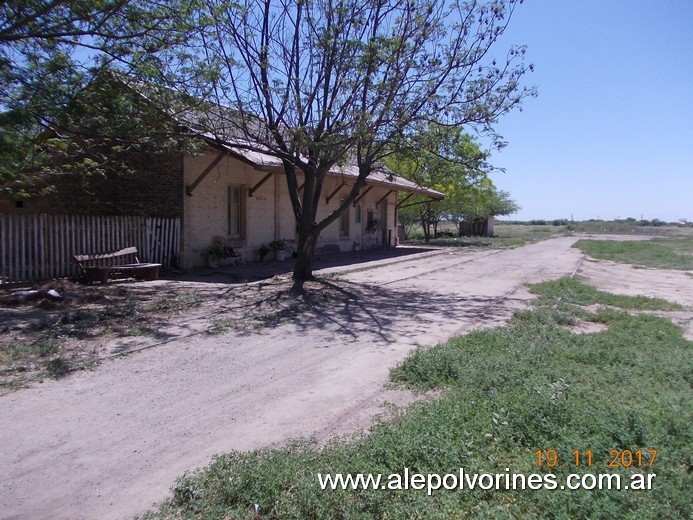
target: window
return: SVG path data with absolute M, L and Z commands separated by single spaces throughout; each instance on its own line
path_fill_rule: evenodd
M 340 218 L 340 236 L 349 236 L 350 232 L 349 234 L 350 209 L 348 205 L 347 207 L 341 215 Z M 341 203 L 343 204 L 345 199 L 341 199 Z
M 245 206 L 244 189 L 240 186 L 230 186 L 228 189 L 227 201 L 228 199 L 228 236 L 232 239 L 245 239 Z
M 359 203 L 355 208 L 355 223 L 361 223 L 362 219 L 361 212 L 361 206 Z

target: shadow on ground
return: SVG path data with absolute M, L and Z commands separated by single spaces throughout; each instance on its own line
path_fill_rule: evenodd
M 423 252 L 436 252 L 430 249 L 403 247 L 395 249 L 326 255 L 316 261 L 316 280 L 307 282 L 302 293 L 294 292 L 291 277 L 292 261 L 259 263 L 227 269 L 239 277 L 261 279 L 253 283 L 233 283 L 227 271 L 196 270 L 149 282 L 107 284 L 103 286 L 60 286 L 60 292 L 75 295 L 58 302 L 16 302 L 1 309 L 5 323 L 0 333 L 0 350 L 19 344 L 32 347 L 22 359 L 8 358 L 12 368 L 0 358 L 0 375 L 7 372 L 0 380 L 0 385 L 26 379 L 50 359 L 34 351 L 43 344 L 49 344 L 75 367 L 112 356 L 173 343 L 184 337 L 228 334 L 220 343 L 226 347 L 235 343 L 234 338 L 266 334 L 269 341 L 282 341 L 273 331 L 279 327 L 288 326 L 281 334 L 306 335 L 318 331 L 342 344 L 368 344 L 382 349 L 401 339 L 415 345 L 482 322 L 486 325 L 503 322 L 511 311 L 499 304 L 502 297 L 470 296 L 447 286 L 388 286 L 345 280 L 340 274 L 373 265 L 386 266 Z M 326 341 L 308 348 L 330 348 L 335 342 Z M 425 263 L 427 254 L 419 260 Z
M 244 265 L 222 267 L 214 269 L 206 268 L 197 268 L 185 270 L 169 270 L 161 274 L 162 280 L 220 283 L 241 284 L 269 279 L 275 276 L 292 274 L 296 259 L 288 258 L 282 262 L 271 260 L 264 262 L 248 262 Z M 434 251 L 438 248 L 401 246 L 395 248 L 317 255 L 314 264 L 314 270 L 318 271 L 323 269 L 339 267 L 352 267 L 356 269 L 362 264 L 393 259 L 403 258 L 422 253 Z
M 387 344 L 402 336 L 416 337 L 428 334 L 443 327 L 454 328 L 483 321 L 485 325 L 500 323 L 508 317 L 499 304 L 502 297 L 467 296 L 446 292 L 434 292 L 429 289 L 395 288 L 349 282 L 342 279 L 329 279 L 319 278 L 306 285 L 304 293 L 299 295 L 293 292 L 289 283 L 282 284 L 264 283 L 249 285 L 242 289 L 231 289 L 217 300 L 217 311 L 224 316 L 244 316 L 246 328 L 240 320 L 230 327 L 240 332 L 254 333 L 291 323 L 302 335 L 317 330 L 322 330 L 338 336 L 341 341 L 355 341 L 370 336 L 377 342 Z

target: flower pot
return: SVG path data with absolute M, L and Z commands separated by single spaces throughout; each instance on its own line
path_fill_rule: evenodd
M 281 262 L 285 261 L 286 253 L 284 250 L 277 250 L 275 253 L 276 260 Z
M 215 269 L 219 267 L 219 259 L 216 257 L 209 256 L 207 260 L 207 267 Z

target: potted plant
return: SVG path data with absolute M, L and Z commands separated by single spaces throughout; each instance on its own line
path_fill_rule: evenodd
M 225 238 L 221 236 L 215 236 L 213 239 L 212 244 L 203 252 L 207 258 L 208 267 L 212 268 L 216 268 L 227 263 L 231 256 L 231 251 Z
M 217 244 L 214 244 L 205 250 L 205 254 L 207 258 L 207 263 L 209 268 L 215 268 L 219 267 L 221 261 L 226 258 L 226 252 L 224 248 Z
M 287 241 L 284 239 L 279 239 L 270 243 L 269 246 L 275 253 L 275 257 L 277 261 L 283 261 L 285 260 L 287 245 Z
M 373 218 L 368 220 L 366 228 L 366 232 L 370 234 L 374 233 L 377 231 L 379 223 L 377 219 Z
M 261 244 L 256 251 L 260 260 L 261 261 L 265 261 L 266 258 L 270 250 L 269 246 L 265 244 Z
M 213 268 L 219 267 L 219 264 L 222 259 L 226 259 L 228 256 L 226 249 L 220 245 L 215 243 L 206 249 L 204 253 L 207 258 L 207 263 L 208 267 Z

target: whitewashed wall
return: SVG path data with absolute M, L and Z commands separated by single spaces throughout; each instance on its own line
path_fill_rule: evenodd
M 232 185 L 241 185 L 249 189 L 256 185 L 266 174 L 240 161 L 230 157 L 224 157 L 194 190 L 191 196 L 185 195 L 184 204 L 183 267 L 201 266 L 206 263 L 202 253 L 211 245 L 214 235 L 227 236 L 228 229 L 227 188 Z M 234 247 L 247 261 L 252 261 L 260 244 L 271 242 L 274 238 L 275 217 L 274 212 L 274 195 L 275 183 L 270 179 L 259 188 L 253 195 L 245 200 L 246 240 L 233 242 Z M 185 185 L 191 185 L 213 160 L 217 156 L 216 152 L 209 152 L 198 156 L 185 158 Z
M 182 259 L 183 267 L 201 266 L 205 264 L 203 253 L 216 235 L 227 236 L 227 187 L 231 185 L 243 185 L 248 189 L 256 185 L 266 174 L 236 159 L 226 157 L 220 161 L 201 183 L 194 190 L 192 196 L 186 195 L 184 200 L 183 251 Z M 292 240 L 296 238 L 296 226 L 285 177 L 281 174 L 276 174 L 246 199 L 246 239 L 242 242 L 233 242 L 234 246 L 248 262 L 255 260 L 257 247 L 277 239 L 287 239 Z M 378 208 L 375 203 L 387 193 L 387 189 L 378 187 L 372 189 L 360 202 L 362 209 L 362 223 L 355 223 L 355 208 L 350 208 L 350 233 L 348 237 L 340 236 L 339 218 L 320 235 L 319 246 L 337 245 L 341 251 L 351 251 L 355 242 L 359 242 L 364 249 L 383 246 L 383 238 L 380 230 L 371 234 L 366 234 L 367 210 L 372 209 L 377 220 L 382 223 L 382 203 Z M 350 188 L 346 185 L 327 204 L 326 199 L 341 182 L 338 178 L 326 180 L 317 219 L 322 219 L 339 206 L 341 198 L 347 196 Z M 185 158 L 185 185 L 191 185 L 216 156 L 216 152 L 209 152 L 199 156 Z M 392 230 L 392 245 L 394 245 L 396 229 L 395 214 L 396 192 L 387 197 L 387 229 Z M 299 176 L 299 185 L 303 182 Z

